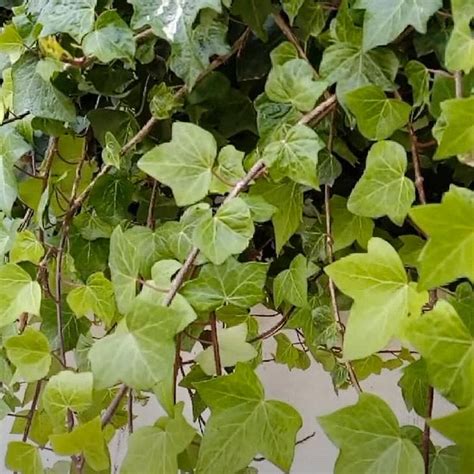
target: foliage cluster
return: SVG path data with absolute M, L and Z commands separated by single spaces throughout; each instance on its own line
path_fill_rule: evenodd
M 53 473 L 111 473 L 109 445 L 118 429 L 131 430 L 121 474 L 191 472 L 209 474 L 258 472 L 253 458 L 262 456 L 283 471 L 290 471 L 302 423 L 301 415 L 289 404 L 267 399 L 257 373 L 261 363 L 277 363 L 300 371 L 318 363 L 328 374 L 336 391 L 351 389 L 358 391 L 358 403 L 319 418 L 318 423 L 340 450 L 335 473 L 433 474 L 474 472 L 474 425 L 474 192 L 470 189 L 474 176 L 474 77 L 473 0 L 115 0 L 3 0 L 0 39 L 0 258 L 0 418 L 15 417 L 5 459 L 7 468 L 24 474 Z M 425 430 L 401 425 L 386 401 L 364 389 L 364 378 L 395 368 L 401 371 L 399 386 L 407 407 L 425 420 Z M 157 399 L 167 415 L 134 431 L 134 403 Z M 432 417 L 433 396 L 452 402 L 452 413 L 440 418 Z M 43 467 L 43 448 L 65 458 L 50 468 Z M 176 397 L 177 385 L 188 392 L 193 420 Z M 430 442 L 433 429 L 454 442 L 443 449 Z M 272 360 L 263 359 L 269 340 L 274 344 Z

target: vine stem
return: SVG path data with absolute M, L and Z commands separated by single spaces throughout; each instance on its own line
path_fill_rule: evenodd
M 217 327 L 217 321 L 216 317 L 215 312 L 212 312 L 210 317 L 211 333 L 211 338 L 214 356 L 215 365 L 217 377 L 222 375 L 222 366 L 221 362 L 219 344 L 218 340 Z

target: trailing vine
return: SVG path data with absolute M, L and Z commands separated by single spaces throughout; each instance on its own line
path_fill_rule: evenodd
M 0 419 L 3 427 L 12 421 L 6 448 L 5 469 L 25 474 L 114 472 L 116 462 L 122 474 L 191 472 L 207 474 L 258 472 L 258 461 L 266 459 L 282 472 L 290 472 L 300 443 L 316 443 L 316 423 L 339 449 L 335 473 L 441 474 L 473 472 L 474 406 L 474 191 L 474 130 L 472 1 L 298 0 L 33 0 L 1 2 L 0 63 L 2 78 L 0 98 Z M 335 398 L 341 390 L 353 390 L 358 402 L 309 422 L 291 404 L 267 399 L 259 374 L 260 366 L 269 363 L 286 365 L 290 384 L 292 371 L 320 365 L 332 382 Z M 389 404 L 371 390 L 365 379 L 397 369 L 400 390 L 408 411 L 414 411 L 425 427 L 401 426 Z M 164 415 L 136 428 L 136 405 L 157 401 Z M 124 460 L 111 459 L 110 447 L 118 431 L 128 432 Z M 437 399 L 452 403 L 452 412 L 441 417 L 433 410 Z M 448 438 L 452 444 L 434 445 L 433 430 Z M 60 459 L 51 466 L 43 452 L 51 451 Z

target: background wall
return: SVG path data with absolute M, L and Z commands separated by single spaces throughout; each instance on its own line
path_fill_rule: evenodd
M 353 389 L 341 391 L 338 396 L 334 392 L 329 375 L 322 370 L 319 365 L 315 364 L 305 371 L 295 369 L 290 372 L 286 366 L 273 363 L 264 363 L 259 369 L 259 375 L 266 389 L 266 399 L 277 399 L 291 404 L 297 409 L 303 418 L 304 424 L 297 436 L 298 441 L 315 432 L 314 437 L 296 446 L 294 465 L 291 472 L 295 474 L 332 474 L 338 450 L 326 437 L 316 421 L 317 416 L 330 413 L 338 409 L 356 402 L 357 396 Z M 381 375 L 371 377 L 361 382 L 363 390 L 376 394 L 388 402 L 397 415 L 401 425 L 408 424 L 423 427 L 423 420 L 413 412 L 408 414 L 397 383 L 401 375 L 399 370 L 393 371 L 384 370 Z M 146 407 L 136 406 L 133 412 L 138 416 L 133 425 L 137 427 L 152 424 L 160 416 L 165 414 L 157 403 L 152 401 Z M 125 455 L 128 435 L 126 431 L 120 431 L 116 436 L 111 446 L 111 453 L 113 466 L 112 473 L 118 473 L 121 460 Z M 8 416 L 0 425 L 0 458 L 3 462 L 8 440 L 14 439 L 8 434 L 13 420 Z M 450 405 L 439 397 L 435 397 L 434 414 L 440 416 L 454 410 Z M 261 474 L 277 474 L 281 472 L 269 462 L 263 461 L 253 463 Z M 51 467 L 59 458 L 51 452 L 43 451 L 44 466 Z M 433 443 L 443 446 L 450 443 L 435 432 L 431 432 Z M 270 357 L 275 347 L 271 339 L 264 346 L 265 358 Z M 261 318 L 262 324 L 261 329 L 274 324 L 273 318 Z M 189 397 L 184 389 L 179 389 L 178 398 L 186 401 Z M 187 420 L 192 420 L 190 407 L 186 406 Z M 10 471 L 3 467 L 1 473 Z M 290 338 L 292 333 L 286 332 Z M 140 474 L 139 467 L 136 474 Z

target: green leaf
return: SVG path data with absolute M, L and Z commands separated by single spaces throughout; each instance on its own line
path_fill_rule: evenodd
M 303 351 L 296 348 L 285 334 L 280 333 L 273 337 L 277 341 L 277 346 L 275 356 L 275 362 L 281 364 L 286 364 L 291 371 L 294 368 L 305 370 L 310 367 L 311 362 L 307 354 Z
M 409 214 L 417 226 L 428 235 L 428 241 L 420 255 L 420 276 L 418 284 L 420 289 L 428 289 L 445 284 L 462 277 L 467 277 L 474 282 L 474 269 L 472 265 L 472 255 L 474 255 L 474 192 L 467 189 L 451 185 L 450 190 L 443 195 L 441 203 L 414 207 Z
M 135 40 L 133 36 L 133 32 L 115 11 L 105 11 L 97 19 L 94 26 L 94 30 L 85 36 L 82 46 L 85 54 L 88 56 L 95 56 L 102 62 L 107 63 L 117 59 L 124 59 L 128 61 L 132 61 L 135 54 Z
M 3 26 L 3 28 L 0 34 L 0 53 L 8 54 L 12 63 L 18 60 L 25 48 L 23 40 L 14 24 L 8 24 Z
M 50 438 L 51 445 L 55 453 L 68 456 L 82 453 L 88 465 L 96 471 L 104 470 L 109 467 L 109 456 L 103 432 L 101 426 L 101 421 L 99 416 L 79 426 L 69 433 L 51 435 Z
M 29 261 L 36 264 L 39 264 L 44 254 L 44 248 L 31 231 L 26 230 L 18 233 L 14 243 L 10 252 L 10 262 L 15 263 L 23 261 Z
M 13 163 L 6 157 L 0 154 L 0 210 L 5 212 L 8 215 L 10 215 L 13 205 L 17 197 L 18 192 L 17 187 L 17 181 L 13 169 Z
M 50 347 L 46 336 L 39 331 L 28 326 L 21 335 L 9 337 L 4 344 L 9 359 L 16 367 L 18 376 L 27 382 L 32 382 L 47 376 L 51 363 Z
M 28 443 L 17 441 L 13 441 L 8 443 L 7 451 L 5 461 L 6 466 L 12 471 L 16 471 L 22 474 L 42 474 L 44 472 L 40 454 L 38 448 Z
M 454 27 L 449 40 L 446 46 L 445 57 L 446 67 L 452 71 L 464 71 L 467 75 L 474 66 L 474 40 L 472 36 L 472 31 L 470 25 L 470 18 L 466 18 L 461 20 L 455 21 Z
M 298 29 L 298 36 L 302 38 L 303 42 L 308 40 L 309 36 L 318 37 L 323 30 L 329 14 L 328 10 L 322 5 L 317 3 L 313 3 L 312 0 L 305 0 L 299 11 L 298 15 L 295 22 L 295 25 Z
M 178 206 L 184 206 L 195 203 L 206 196 L 211 183 L 212 169 L 217 152 L 217 147 L 214 137 L 208 132 L 193 124 L 180 122 L 174 122 L 172 128 L 172 138 L 171 142 L 159 145 L 147 153 L 139 160 L 138 165 L 140 169 L 157 180 L 171 187 Z
M 256 262 L 241 263 L 230 257 L 221 265 L 208 264 L 202 267 L 198 277 L 186 283 L 181 292 L 197 311 L 212 311 L 226 305 L 247 309 L 260 302 L 263 298 L 263 288 L 265 283 L 268 264 Z
M 298 13 L 303 4 L 305 0 L 282 0 L 282 5 L 285 12 L 288 16 L 290 20 L 290 23 L 293 24 L 294 19 Z
M 418 236 L 414 235 L 404 235 L 399 237 L 400 241 L 404 244 L 401 247 L 398 252 L 400 257 L 405 266 L 416 268 L 418 266 L 418 262 L 420 254 L 425 244 L 425 240 Z
M 190 90 L 195 84 L 200 75 L 206 70 L 209 65 L 209 57 L 216 55 L 223 55 L 229 53 L 229 47 L 226 42 L 227 25 L 214 19 L 215 15 L 211 10 L 207 10 L 200 15 L 200 23 L 193 29 L 189 26 L 185 37 L 172 44 L 172 54 L 170 60 L 170 68 L 177 76 L 184 80 Z
M 41 299 L 41 288 L 38 282 L 32 280 L 29 274 L 16 264 L 8 263 L 0 267 L 0 327 L 5 326 L 13 322 L 24 312 L 39 315 Z
M 137 299 L 131 310 L 126 316 L 124 323 L 117 328 L 114 334 L 109 335 L 96 342 L 92 347 L 89 353 L 89 358 L 94 376 L 94 383 L 97 388 L 106 388 L 120 382 L 138 390 L 149 389 L 168 375 L 175 356 L 175 348 L 174 337 L 193 321 L 188 313 L 179 312 L 173 308 L 161 306 Z
M 221 2 L 218 0 L 196 0 L 192 2 L 185 0 L 176 0 L 176 1 L 157 4 L 156 0 L 129 0 L 129 3 L 133 5 L 134 13 L 131 22 L 132 28 L 139 29 L 147 25 L 151 26 L 154 33 L 159 36 L 171 42 L 175 42 L 180 40 L 187 35 L 187 30 L 194 22 L 200 10 L 206 8 L 212 9 L 217 12 L 221 12 Z
M 458 447 L 451 445 L 437 451 L 430 461 L 430 474 L 451 474 L 455 472 L 459 472 L 460 468 L 460 453 Z
M 37 21 L 43 25 L 41 32 L 42 37 L 48 36 L 57 33 L 67 33 L 71 36 L 79 43 L 83 36 L 93 29 L 96 0 L 48 0 L 43 7 Z
M 281 401 L 265 401 L 263 387 L 252 369 L 243 364 L 238 364 L 233 374 L 194 384 L 199 393 L 211 410 L 211 416 L 207 423 L 201 446 L 196 470 L 200 474 L 204 474 L 230 471 L 235 472 L 247 466 L 254 456 L 259 452 L 283 471 L 289 471 L 293 460 L 295 437 L 302 424 L 301 418 L 294 408 Z M 271 437 L 264 436 L 269 432 L 273 433 Z
M 117 312 L 114 295 L 114 289 L 112 283 L 100 272 L 91 275 L 88 279 L 86 285 L 75 288 L 67 295 L 67 302 L 75 314 L 79 317 L 94 314 L 100 319 L 104 321 L 109 327 L 112 322 Z
M 408 121 L 411 108 L 408 104 L 398 99 L 387 99 L 381 87 L 372 85 L 368 85 L 349 92 L 345 97 L 346 103 L 350 111 L 355 115 L 360 132 L 367 138 L 371 140 L 382 140 L 389 137 L 397 130 L 405 125 Z
M 137 282 L 139 267 L 138 250 L 124 233 L 119 226 L 113 232 L 110 241 L 109 265 L 118 309 L 122 313 L 126 313 L 132 308 L 136 293 Z
M 164 81 L 151 89 L 149 95 L 149 105 L 150 111 L 155 118 L 162 120 L 171 117 L 173 113 L 183 105 L 183 99 L 175 94 L 172 88 L 168 87 Z
M 421 454 L 413 443 L 402 436 L 398 421 L 389 406 L 380 398 L 372 394 L 362 393 L 357 403 L 349 407 L 343 408 L 329 415 L 319 417 L 318 421 L 327 435 L 335 445 L 339 447 L 340 451 L 334 470 L 335 474 L 347 474 L 357 472 L 385 472 L 393 474 L 422 474 L 424 470 L 424 464 Z
M 267 18 L 272 12 L 272 7 L 271 0 L 233 0 L 232 5 L 232 13 L 241 17 L 244 22 L 249 25 L 253 31 L 261 40 L 266 41 L 268 37 L 264 24 Z
M 344 358 L 349 359 L 357 359 L 366 357 L 382 349 L 388 344 L 392 337 L 399 335 L 406 320 L 409 315 L 416 316 L 421 312 L 421 308 L 427 300 L 427 293 L 416 293 L 414 283 L 409 282 L 402 263 L 398 255 L 391 245 L 379 238 L 369 239 L 367 254 L 352 254 L 337 261 L 326 267 L 325 271 L 334 281 L 341 291 L 354 299 L 349 318 L 346 335 L 344 342 Z
M 152 426 L 141 427 L 130 436 L 127 453 L 120 470 L 121 474 L 135 474 L 138 465 L 142 474 L 169 473 L 173 473 L 178 472 L 178 455 L 184 451 L 192 441 L 195 435 L 195 431 L 186 421 L 182 413 L 184 405 L 181 401 L 174 409 L 173 417 L 162 417 Z
M 106 144 L 102 151 L 102 159 L 106 165 L 113 166 L 119 170 L 121 166 L 121 145 L 111 132 L 106 132 L 105 137 Z
M 91 372 L 75 373 L 68 370 L 64 370 L 55 375 L 50 378 L 43 391 L 42 398 L 43 406 L 57 431 L 64 431 L 67 410 L 70 409 L 76 412 L 82 412 L 89 408 L 92 403 L 93 378 Z
M 419 106 L 428 105 L 430 100 L 430 77 L 429 72 L 425 65 L 419 61 L 411 60 L 405 65 L 404 69 L 409 83 L 412 88 L 413 96 L 413 106 Z
M 203 253 L 210 261 L 218 265 L 223 263 L 228 257 L 234 254 L 238 254 L 246 248 L 254 232 L 254 227 L 249 208 L 242 199 L 237 197 L 221 205 L 213 217 L 210 209 L 204 211 L 194 229 L 192 238 L 193 242 Z
M 426 361 L 430 382 L 440 393 L 458 406 L 466 406 L 474 401 L 474 387 L 472 383 L 474 379 L 474 338 L 450 304 L 444 301 L 439 301 L 433 310 L 414 320 L 407 327 L 406 336 Z
M 244 157 L 244 153 L 238 150 L 232 145 L 228 145 L 221 149 L 217 158 L 217 163 L 213 170 L 213 175 L 211 180 L 210 191 L 212 193 L 224 194 L 230 191 L 235 184 L 246 175 L 242 162 Z
M 73 121 L 76 115 L 74 105 L 70 99 L 52 85 L 50 81 L 46 81 L 37 71 L 38 61 L 33 54 L 29 53 L 22 56 L 12 67 L 13 93 L 13 110 L 15 114 L 20 115 L 29 112 L 34 116 L 69 122 Z
M 310 186 L 314 188 L 319 188 L 318 176 L 317 175 L 318 153 L 324 146 L 324 143 L 312 129 L 304 125 L 296 125 L 294 126 L 283 126 L 277 129 L 269 139 L 269 143 L 265 147 L 262 154 L 262 158 L 269 169 L 273 179 L 280 181 L 287 177 L 298 183 Z
M 278 308 L 284 300 L 285 301 L 295 306 L 301 307 L 306 305 L 307 301 L 307 264 L 305 256 L 300 254 L 293 259 L 288 269 L 281 272 L 275 277 L 273 284 L 273 289 L 275 304 Z
M 474 97 L 466 98 L 452 99 L 441 102 L 441 109 L 442 113 L 433 130 L 433 134 L 438 142 L 438 146 L 434 158 L 439 159 L 447 158 L 457 154 L 471 153 L 474 152 Z
M 217 328 L 217 336 L 219 347 L 220 360 L 223 367 L 233 367 L 239 362 L 246 362 L 256 357 L 258 353 L 256 349 L 250 344 L 246 342 L 247 334 L 247 324 L 243 323 L 236 326 L 225 328 Z M 218 372 L 215 363 L 214 348 L 210 346 L 196 356 L 195 359 L 203 371 L 208 375 L 214 375 Z
M 240 194 L 240 198 L 246 203 L 250 210 L 253 221 L 259 223 L 266 222 L 271 219 L 271 218 L 276 211 L 276 207 L 267 202 L 262 196 L 254 195 L 250 195 L 243 193 L 245 194 Z
M 474 291 L 471 285 L 467 281 L 459 284 L 456 288 L 455 295 L 448 297 L 448 301 L 454 308 L 462 320 L 464 324 L 469 330 L 472 335 L 474 335 Z
M 459 410 L 444 417 L 429 420 L 429 425 L 446 437 L 454 441 L 461 448 L 461 472 L 467 474 L 474 469 L 474 461 L 472 454 L 474 447 L 474 425 L 472 422 L 474 415 L 474 404 L 471 404 L 469 407 Z
M 322 94 L 328 85 L 325 81 L 313 79 L 314 75 L 314 71 L 307 61 L 300 59 L 292 59 L 281 65 L 274 65 L 268 77 L 265 87 L 265 92 L 270 99 L 276 102 L 288 103 L 293 105 L 300 111 L 306 112 L 312 109 L 316 101 Z
M 426 416 L 428 412 L 428 404 L 429 382 L 427 371 L 426 363 L 424 359 L 419 359 L 403 369 L 403 374 L 398 383 L 402 391 L 402 395 L 408 410 L 411 411 L 413 408 L 417 414 L 422 417 Z
M 415 188 L 413 183 L 410 179 L 405 177 L 407 162 L 406 152 L 400 144 L 392 141 L 381 141 L 372 146 L 367 157 L 366 166 L 364 173 L 352 191 L 348 201 L 348 210 L 356 215 L 376 218 L 386 215 L 397 225 L 401 226 L 415 198 Z
M 420 33 L 426 33 L 428 20 L 438 9 L 442 7 L 442 0 L 426 0 L 419 2 L 416 0 L 391 0 L 382 2 L 375 0 L 358 0 L 354 8 L 366 9 L 364 20 L 364 35 L 363 40 L 364 50 L 368 50 L 380 45 L 384 45 L 390 43 L 410 25 L 414 27 Z
M 323 56 L 320 66 L 320 74 L 330 85 L 337 83 L 336 91 L 339 99 L 343 98 L 345 93 L 352 90 L 368 84 L 373 84 L 379 86 L 385 90 L 391 90 L 394 88 L 393 84 L 399 65 L 398 60 L 394 53 L 388 49 L 380 48 L 366 52 L 362 51 L 360 44 L 354 44 L 347 42 L 339 42 L 339 41 L 324 50 Z
M 332 223 L 333 250 L 336 251 L 352 245 L 356 241 L 362 248 L 367 248 L 367 244 L 373 233 L 374 228 L 374 224 L 372 220 L 366 217 L 360 217 L 350 212 L 347 208 L 347 200 L 341 196 L 333 195 L 330 203 Z
M 274 67 L 283 65 L 288 62 L 299 58 L 298 52 L 296 48 L 293 44 L 287 41 L 281 43 L 275 48 L 271 51 L 270 56 L 271 62 Z M 311 74 L 314 75 L 312 69 Z
M 283 247 L 300 226 L 302 220 L 303 202 L 303 194 L 299 184 L 286 180 L 282 181 L 276 185 L 270 182 L 261 180 L 250 189 L 250 196 L 261 196 L 269 203 L 278 209 L 272 216 L 272 222 L 274 227 L 277 253 L 279 253 Z

